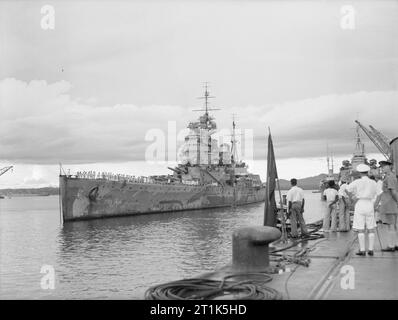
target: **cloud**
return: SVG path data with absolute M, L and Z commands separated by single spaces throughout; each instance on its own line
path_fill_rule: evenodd
M 12 185 L 24 188 L 37 187 L 44 187 L 52 185 L 56 185 L 53 180 L 58 176 L 54 172 L 54 170 L 48 166 L 34 165 L 24 165 L 20 166 L 18 165 L 13 168 L 15 169 L 12 175 L 9 176 L 9 179 L 12 179 Z
M 71 97 L 68 92 L 72 86 L 67 82 L 62 81 L 49 84 L 45 81 L 32 81 L 28 83 L 14 79 L 6 79 L 0 82 L 0 93 L 1 97 L 0 108 L 1 117 L 0 138 L 1 158 L 16 161 L 28 163 L 48 163 L 61 162 L 68 163 L 133 160 L 143 159 L 145 150 L 145 132 L 152 128 L 167 129 L 167 120 L 174 120 L 183 117 L 183 108 L 170 106 L 152 106 L 140 107 L 132 105 L 95 106 Z
M 69 94 L 73 84 L 65 81 L 51 83 L 36 80 L 28 82 L 7 78 L 0 82 L 0 159 L 15 162 L 49 164 L 61 162 L 70 164 L 75 163 L 119 162 L 144 159 L 146 148 L 153 142 L 145 141 L 145 134 L 152 129 L 159 129 L 167 135 L 167 121 L 175 121 L 177 125 L 177 132 L 183 128 L 198 115 L 181 106 L 156 105 L 140 106 L 129 104 L 119 104 L 111 106 L 100 106 L 95 98 L 83 100 Z M 303 100 L 287 102 L 280 104 L 239 108 L 227 105 L 215 116 L 220 129 L 230 127 L 231 113 L 238 113 L 237 122 L 240 128 L 253 130 L 254 142 L 254 159 L 266 158 L 266 126 L 272 129 L 276 153 L 280 158 L 325 156 L 327 143 L 335 155 L 350 154 L 355 146 L 354 120 L 358 117 L 365 124 L 371 124 L 391 138 L 397 135 L 395 122 L 397 118 L 398 91 L 376 91 L 337 95 L 329 95 Z M 370 152 L 375 150 L 368 144 Z
M 281 158 L 326 156 L 327 144 L 334 155 L 346 156 L 352 154 L 356 143 L 355 119 L 359 119 L 361 123 L 367 126 L 372 125 L 388 137 L 393 138 L 397 136 L 396 124 L 398 113 L 396 106 L 398 102 L 398 91 L 380 91 L 368 92 L 362 91 L 349 94 L 335 94 L 265 106 L 251 106 L 247 108 L 233 108 L 231 112 L 237 113 L 239 117 L 238 122 L 240 127 L 253 129 L 255 138 L 254 147 L 255 159 L 264 158 L 266 153 L 266 143 L 267 127 L 270 127 L 274 140 L 274 145 L 277 156 Z M 361 130 L 361 135 L 367 152 L 379 152 Z
M 25 177 L 23 181 L 24 185 L 29 186 L 27 187 L 34 186 L 48 186 L 50 183 L 51 182 L 43 178 L 33 178 Z

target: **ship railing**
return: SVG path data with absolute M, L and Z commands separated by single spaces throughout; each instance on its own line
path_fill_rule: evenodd
M 154 179 L 150 177 L 142 176 L 137 176 L 122 174 L 116 174 L 108 172 L 82 171 L 81 173 L 80 171 L 75 174 L 72 178 L 82 179 L 99 180 L 103 180 L 119 182 L 125 182 L 123 181 L 134 183 L 153 183 Z
M 144 184 L 148 184 L 165 185 L 176 184 L 172 179 L 168 179 L 163 181 L 159 181 L 152 177 L 141 176 L 137 176 L 121 174 L 116 174 L 108 172 L 83 171 L 82 171 L 78 171 L 75 175 L 68 175 L 68 177 L 78 179 L 101 180 L 130 183 L 134 184 L 139 183 Z M 196 182 L 184 181 L 183 180 L 182 184 L 193 186 L 203 186 Z

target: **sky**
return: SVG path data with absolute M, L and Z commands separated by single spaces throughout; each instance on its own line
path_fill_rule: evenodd
M 398 96 L 398 1 L 239 1 L 230 1 L 24 1 L 0 1 L 0 167 L 13 164 L 15 169 L 0 177 L 0 188 L 17 187 L 39 187 L 58 184 L 59 163 L 72 171 L 97 170 L 138 175 L 167 173 L 166 163 L 149 163 L 146 156 L 152 132 L 162 132 L 167 141 L 176 131 L 182 139 L 185 127 L 200 115 L 192 109 L 202 108 L 203 82 L 209 82 L 213 106 L 222 110 L 212 112 L 221 131 L 229 131 L 234 113 L 239 128 L 248 133 L 245 137 L 252 142 L 242 157 L 246 159 L 252 172 L 265 176 L 266 140 L 269 126 L 272 133 L 280 178 L 313 176 L 326 171 L 326 147 L 333 153 L 337 168 L 342 160 L 351 158 L 355 143 L 355 118 L 367 125 L 372 125 L 391 138 L 398 136 L 396 128 Z M 44 5 L 51 5 L 54 10 L 54 29 L 43 29 L 43 20 L 47 12 L 41 12 Z M 362 137 L 369 156 L 381 160 L 381 156 L 367 138 Z M 170 144 L 166 142 L 166 151 L 171 154 Z

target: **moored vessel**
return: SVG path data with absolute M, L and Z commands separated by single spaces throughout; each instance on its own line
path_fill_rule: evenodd
M 204 97 L 205 103 L 204 114 L 196 121 L 188 124 L 189 132 L 181 149 L 180 162 L 175 168 L 169 168 L 173 173 L 159 176 L 137 177 L 126 175 L 116 175 L 95 172 L 71 174 L 60 174 L 59 180 L 62 216 L 64 221 L 110 217 L 187 210 L 202 209 L 242 205 L 264 201 L 265 197 L 265 187 L 261 180 L 259 175 L 248 173 L 248 167 L 244 162 L 237 159 L 235 134 L 235 121 L 233 121 L 233 131 L 231 145 L 227 144 L 218 145 L 218 141 L 212 137 L 217 128 L 214 118 L 210 115 L 208 106 L 209 92 L 206 85 Z

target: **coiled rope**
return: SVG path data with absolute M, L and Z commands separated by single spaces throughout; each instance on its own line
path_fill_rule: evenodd
M 234 273 L 226 276 L 219 280 L 196 278 L 185 279 L 166 283 L 150 287 L 145 293 L 145 300 L 210 300 L 225 296 L 235 296 L 240 300 L 277 300 L 282 299 L 283 295 L 278 291 L 264 284 L 272 281 L 272 277 L 267 273 Z M 278 257 L 277 252 L 283 251 L 297 245 L 301 242 L 323 238 L 323 235 L 316 233 L 321 228 L 321 224 L 318 222 L 312 224 L 308 224 L 307 227 L 314 230 L 309 232 L 310 236 L 300 240 L 296 240 L 290 245 L 281 249 L 272 251 L 270 255 L 276 256 L 270 261 L 293 263 L 297 265 L 296 270 L 299 265 L 303 265 L 308 266 L 309 260 L 304 256 L 308 251 L 298 252 L 292 256 L 283 255 Z M 287 281 L 285 282 L 287 296 L 288 298 Z M 288 278 L 292 276 L 293 272 Z
M 151 287 L 145 293 L 145 300 L 210 300 L 228 295 L 235 295 L 241 300 L 277 300 L 282 298 L 282 294 L 276 290 L 264 285 L 273 279 L 268 273 L 238 273 L 226 276 L 220 280 L 194 278 L 181 280 L 167 283 Z M 243 278 L 240 282 L 237 278 Z

